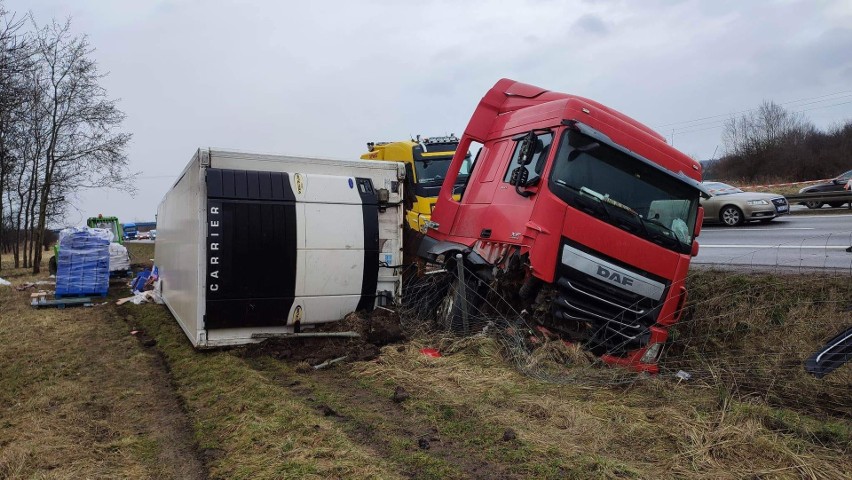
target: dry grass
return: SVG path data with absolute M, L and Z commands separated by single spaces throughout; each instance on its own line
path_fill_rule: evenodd
M 142 348 L 109 306 L 35 310 L 29 306 L 29 292 L 18 292 L 10 287 L 0 287 L 0 447 L 0 478 L 203 478 L 201 463 L 193 455 L 191 436 L 178 401 L 169 388 L 168 378 L 159 363 L 159 357 Z M 37 279 L 28 272 L 4 269 L 0 275 L 16 284 Z
M 486 420 L 516 430 L 534 458 L 546 458 L 559 465 L 557 471 L 568 471 L 578 478 L 633 476 L 644 478 L 680 477 L 699 478 L 737 478 L 762 475 L 769 477 L 810 476 L 817 478 L 843 478 L 852 468 L 848 448 L 826 447 L 816 440 L 779 432 L 763 420 L 762 415 L 729 397 L 721 402 L 716 391 L 658 379 L 639 382 L 627 389 L 547 384 L 521 375 L 507 368 L 499 347 L 492 340 L 482 339 L 479 344 L 447 357 L 432 359 L 419 354 L 417 345 L 411 345 L 402 352 L 386 348 L 382 362 L 362 365 L 355 372 L 377 384 L 393 381 L 402 385 L 418 398 L 428 399 L 428 404 L 412 403 L 412 408 L 428 409 L 430 404 L 465 407 L 471 417 Z
M 177 391 L 184 400 L 194 425 L 196 438 L 208 461 L 210 475 L 214 478 L 396 478 L 393 470 L 387 468 L 386 460 L 372 456 L 370 450 L 350 440 L 331 419 L 326 417 L 283 385 L 254 370 L 246 361 L 230 351 L 202 353 L 194 351 L 182 332 L 164 307 L 152 305 L 130 306 L 120 310 L 156 339 L 169 364 Z
M 694 373 L 699 379 L 711 382 L 735 393 L 756 396 L 772 405 L 789 407 L 808 414 L 852 418 L 852 368 L 844 367 L 822 379 L 817 379 L 806 373 L 803 366 L 804 360 L 832 337 L 852 324 L 852 279 L 848 273 L 783 275 L 726 273 L 711 270 L 694 272 L 688 283 L 691 297 L 689 312 L 682 323 L 676 327 L 666 364 L 671 369 L 683 369 Z
M 400 346 L 385 346 L 379 359 L 317 372 L 242 349 L 204 353 L 194 351 L 165 308 L 151 305 L 86 310 L 87 319 L 72 315 L 83 310 L 32 312 L 19 304 L 18 294 L 0 290 L 3 312 L 0 322 L 0 476 L 67 478 L 181 477 L 164 473 L 163 442 L 136 416 L 163 423 L 144 381 L 151 372 L 147 354 L 127 334 L 127 321 L 153 336 L 168 365 L 174 391 L 182 400 L 197 450 L 212 478 L 850 478 L 852 467 L 852 422 L 842 409 L 849 407 L 849 365 L 820 382 L 802 374 L 800 361 L 850 317 L 839 308 L 849 304 L 852 283 L 846 278 L 756 276 L 704 271 L 691 277 L 691 317 L 681 326 L 665 364 L 667 371 L 683 368 L 695 374 L 692 381 L 679 383 L 670 377 L 625 379 L 624 371 L 602 368 L 579 349 L 550 341 L 529 356 L 507 359 L 507 342 L 491 337 L 423 337 Z M 390 400 L 396 387 L 403 387 L 411 396 L 399 404 Z M 438 348 L 445 356 L 435 359 L 419 353 L 422 347 Z M 423 437 L 432 441 L 429 450 L 417 446 Z M 822 402 L 803 403 L 793 398 L 822 398 Z M 502 439 L 508 428 L 516 432 L 516 439 Z

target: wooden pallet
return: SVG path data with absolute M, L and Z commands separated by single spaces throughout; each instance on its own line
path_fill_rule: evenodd
M 90 306 L 94 305 L 94 299 L 91 297 L 72 297 L 53 299 L 47 299 L 47 292 L 38 292 L 30 294 L 31 302 L 31 306 L 38 308 L 43 308 L 47 307 L 54 308 L 64 308 L 68 306 L 76 306 L 81 305 L 86 306 Z
M 68 300 L 76 298 L 83 298 L 102 297 L 106 297 L 108 293 L 104 292 L 104 293 L 79 294 L 54 294 L 55 298 L 60 299 Z

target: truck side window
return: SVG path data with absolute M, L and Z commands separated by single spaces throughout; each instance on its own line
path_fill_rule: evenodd
M 537 140 L 535 148 L 535 152 L 531 163 L 525 166 L 528 172 L 528 179 L 527 184 L 532 184 L 539 179 L 544 168 L 549 151 L 552 143 L 553 133 L 544 133 L 537 136 Z M 520 146 L 523 140 L 517 140 L 515 144 L 513 156 L 503 181 L 509 183 L 512 175 L 512 171 L 519 166 L 519 160 Z
M 476 166 L 479 165 L 477 161 L 484 145 L 474 141 L 471 144 L 465 159 L 460 166 L 458 176 L 453 191 L 453 195 L 458 194 L 462 198 Z M 476 152 L 475 156 L 471 157 L 471 152 Z

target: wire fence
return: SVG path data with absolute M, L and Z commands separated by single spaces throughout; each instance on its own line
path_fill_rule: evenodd
M 852 365 L 846 365 L 819 380 L 804 370 L 805 360 L 841 331 L 852 326 L 852 254 L 835 247 L 840 240 L 852 245 L 852 232 L 806 238 L 795 243 L 760 246 L 723 259 L 715 265 L 694 264 L 684 283 L 689 294 L 680 321 L 673 325 L 658 362 L 659 374 L 654 381 L 667 381 L 720 390 L 742 399 L 757 398 L 771 405 L 786 407 L 810 414 L 852 419 Z M 601 353 L 623 354 L 636 346 L 637 338 L 625 336 L 618 317 L 573 322 L 553 319 L 553 305 L 560 293 L 552 286 L 546 286 L 532 299 L 522 300 L 523 275 L 499 275 L 493 281 L 482 281 L 474 270 L 457 267 L 451 260 L 445 269 L 427 269 L 411 266 L 405 274 L 403 301 L 399 311 L 403 328 L 414 335 L 437 335 L 451 351 L 453 343 L 472 336 L 494 338 L 502 347 L 506 360 L 524 374 L 544 381 L 592 387 L 617 386 L 645 381 L 649 377 L 628 368 L 614 367 L 602 360 Z M 653 309 L 637 319 L 648 326 L 658 324 L 658 310 Z M 564 342 L 572 328 L 582 333 L 580 341 Z M 630 306 L 640 311 L 638 302 Z

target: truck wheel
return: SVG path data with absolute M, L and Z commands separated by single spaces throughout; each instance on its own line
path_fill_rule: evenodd
M 413 266 L 405 269 L 403 273 L 402 298 L 402 308 L 407 316 L 430 323 L 434 320 L 436 311 L 446 295 L 449 287 L 449 273 L 441 273 L 427 276 L 418 274 Z
M 52 275 L 56 275 L 58 269 L 56 256 L 54 256 L 49 259 L 48 265 L 49 273 Z
M 807 208 L 812 209 L 817 209 L 822 208 L 823 204 L 822 202 L 811 200 L 813 201 L 808 201 L 804 202 L 804 204 Z
M 720 213 L 720 220 L 727 226 L 737 226 L 742 224 L 744 220 L 743 214 L 741 210 L 735 206 L 730 205 L 723 208 Z
M 830 202 L 829 205 L 830 207 L 835 208 L 839 208 L 843 206 L 844 204 L 844 202 Z
M 464 285 L 457 275 L 453 274 L 447 293 L 438 305 L 436 314 L 438 326 L 443 330 L 458 334 L 466 334 L 470 332 L 475 323 L 479 323 L 479 307 L 483 301 L 483 294 L 480 281 L 473 273 L 468 271 L 465 276 Z M 462 304 L 466 304 L 468 325 L 466 329 L 464 322 L 464 308 Z M 463 298 L 462 294 L 463 287 L 465 294 Z

